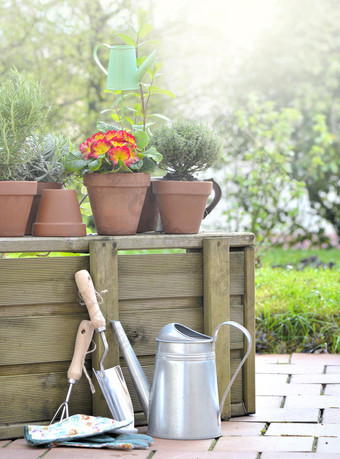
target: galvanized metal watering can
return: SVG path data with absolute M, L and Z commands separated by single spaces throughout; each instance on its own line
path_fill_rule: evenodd
M 138 89 L 140 81 L 146 70 L 151 64 L 155 58 L 158 50 L 153 51 L 141 65 L 137 68 L 136 54 L 134 46 L 124 45 L 111 46 L 107 44 L 104 43 L 96 45 L 94 52 L 94 60 L 107 76 L 107 89 L 114 90 L 129 90 Z M 100 46 L 104 46 L 110 49 L 108 70 L 103 66 L 99 59 L 97 53 Z
M 110 321 L 129 370 L 144 412 L 148 420 L 148 433 L 152 436 L 170 439 L 200 439 L 215 438 L 221 435 L 221 414 L 225 400 L 236 377 L 251 351 L 252 341 L 250 333 L 241 325 L 232 321 L 222 323 L 215 330 L 212 337 L 197 332 L 178 323 L 171 323 L 162 328 L 156 340 L 157 346 L 155 368 L 152 389 L 142 369 L 119 321 Z M 218 397 L 217 377 L 215 355 L 215 344 L 219 329 L 224 325 L 229 325 L 237 328 L 243 332 L 248 342 L 247 351 L 225 391 L 220 403 Z

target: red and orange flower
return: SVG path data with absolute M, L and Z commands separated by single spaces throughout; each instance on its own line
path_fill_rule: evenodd
M 119 131 L 111 130 L 105 133 L 96 133 L 81 144 L 79 149 L 84 159 L 92 159 L 105 158 L 113 164 L 113 166 L 118 166 L 123 163 L 128 167 L 140 160 L 138 156 L 136 140 L 133 135 L 123 130 Z

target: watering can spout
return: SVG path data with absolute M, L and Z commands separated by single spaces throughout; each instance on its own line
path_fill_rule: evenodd
M 154 60 L 156 56 L 158 51 L 156 50 L 155 49 L 139 67 L 138 66 L 137 73 L 137 80 L 140 82 L 142 78 L 148 67 L 150 67 Z
M 148 418 L 149 412 L 149 404 L 151 387 L 149 382 L 136 356 L 128 339 L 122 326 L 120 321 L 110 321 L 112 327 L 116 337 L 130 374 L 138 396 L 142 406 L 142 409 L 147 419 Z

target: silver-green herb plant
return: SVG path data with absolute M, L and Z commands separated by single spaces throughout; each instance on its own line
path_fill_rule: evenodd
M 25 180 L 23 166 L 32 159 L 34 152 L 28 148 L 25 148 L 25 143 L 28 138 L 38 132 L 42 132 L 45 127 L 50 108 L 46 101 L 41 84 L 32 78 L 24 72 L 19 72 L 15 68 L 10 71 L 9 76 L 0 86 L 0 180 Z
M 163 158 L 159 164 L 159 168 L 168 171 L 164 179 L 171 180 L 195 180 L 194 174 L 205 171 L 214 164 L 221 158 L 223 150 L 223 144 L 222 140 L 217 133 L 202 123 L 197 121 L 181 118 L 169 125 L 161 125 L 153 134 L 151 141 L 151 145 L 162 154 Z

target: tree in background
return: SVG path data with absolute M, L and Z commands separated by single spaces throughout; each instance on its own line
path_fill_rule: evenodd
M 314 211 L 332 225 L 336 233 L 340 236 L 340 44 L 339 40 L 340 4 L 332 0 L 276 0 L 277 13 L 272 23 L 264 31 L 259 41 L 254 44 L 253 52 L 238 67 L 239 78 L 231 85 L 234 93 L 232 106 L 237 107 L 247 106 L 247 94 L 251 91 L 256 91 L 262 101 L 274 101 L 278 110 L 289 108 L 297 109 L 301 114 L 299 128 L 294 130 L 290 139 L 292 144 L 290 162 L 291 166 L 288 175 L 292 181 L 304 182 L 311 206 Z

